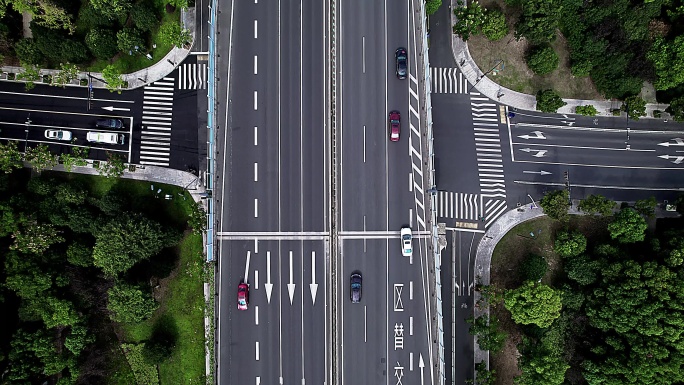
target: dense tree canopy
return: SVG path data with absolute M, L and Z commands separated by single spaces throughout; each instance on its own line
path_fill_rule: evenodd
M 621 210 L 615 217 L 613 221 L 608 226 L 611 237 L 621 243 L 631 243 L 643 241 L 645 237 L 645 231 L 648 226 L 643 217 L 633 209 L 628 207 Z
M 546 285 L 532 281 L 526 281 L 521 287 L 506 292 L 504 296 L 504 305 L 511 313 L 511 317 L 516 323 L 523 324 L 533 324 L 543 328 L 550 326 L 553 321 L 559 317 L 562 304 L 562 296 L 560 292 Z

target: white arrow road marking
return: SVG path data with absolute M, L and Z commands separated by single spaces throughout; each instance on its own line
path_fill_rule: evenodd
M 531 133 L 535 135 L 534 136 L 528 135 L 522 135 L 518 136 L 519 138 L 526 139 L 546 139 L 546 138 L 543 133 L 544 132 L 538 131 L 534 131 Z
M 130 109 L 128 108 L 119 108 L 111 106 L 106 106 L 108 107 L 102 107 L 102 109 L 109 111 L 130 111 Z
M 291 306 L 293 303 L 294 293 L 295 289 L 295 285 L 293 282 L 293 260 L 292 251 L 290 251 L 289 254 L 289 283 L 287 285 Z
M 250 260 L 251 255 L 251 251 L 247 251 L 247 256 L 245 269 L 244 276 L 244 282 L 247 283 L 248 283 L 248 275 Z
M 675 139 L 671 139 L 676 142 L 674 143 L 667 142 L 659 143 L 660 146 L 670 147 L 668 146 L 684 146 L 684 140 L 680 138 L 673 138 Z
M 529 153 L 535 151 L 536 151 L 536 154 L 533 154 L 534 157 L 543 157 L 547 152 L 547 150 L 536 150 L 528 148 L 523 148 L 525 149 L 520 149 L 521 151 Z
M 312 251 L 311 260 L 311 266 L 312 264 L 311 271 L 311 281 L 310 288 L 312 300 L 313 304 L 315 305 L 316 294 L 317 292 L 318 284 L 315 283 L 315 251 Z
M 538 174 L 542 176 L 546 175 L 550 175 L 553 173 L 542 170 L 540 171 L 523 171 L 523 173 L 532 174 Z
M 684 162 L 684 156 L 676 156 L 664 155 L 660 155 L 659 158 L 665 159 L 667 160 L 674 159 L 676 159 L 671 162 L 675 164 L 680 164 L 683 160 Z
M 422 357 L 422 353 L 420 354 L 419 355 L 419 365 L 420 371 L 421 385 L 424 385 L 424 369 L 425 365 Z
M 568 126 L 574 126 L 572 125 L 576 122 L 572 121 L 567 121 L 564 120 L 560 122 L 570 125 Z
M 267 298 L 267 302 L 270 304 L 271 295 L 273 287 L 273 285 L 271 282 L 271 271 L 270 266 L 271 268 L 270 257 L 270 251 L 267 251 L 267 276 L 266 283 L 264 284 L 266 292 Z

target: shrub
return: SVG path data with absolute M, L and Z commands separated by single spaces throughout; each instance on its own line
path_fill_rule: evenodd
M 485 36 L 490 40 L 494 41 L 499 40 L 508 34 L 509 30 L 506 21 L 505 15 L 501 12 L 497 10 L 487 10 L 485 16 L 484 22 L 482 26 L 482 31 Z
M 583 60 L 585 61 L 580 61 L 572 64 L 571 68 L 571 72 L 573 76 L 580 77 L 585 77 L 589 76 L 591 71 L 593 67 L 592 63 L 588 60 Z
M 118 51 L 117 44 L 114 33 L 112 30 L 101 28 L 96 28 L 89 31 L 85 38 L 86 45 L 95 57 L 99 59 L 111 59 Z
M 147 2 L 143 1 L 135 4 L 132 8 L 130 13 L 131 17 L 137 28 L 143 31 L 150 31 L 154 29 L 159 23 L 158 17 L 156 13 L 154 8 Z
M 681 97 L 675 98 L 670 102 L 670 104 L 666 110 L 666 111 L 672 115 L 672 119 L 679 122 L 684 121 L 684 96 Z
M 577 106 L 575 110 L 576 113 L 581 115 L 588 116 L 596 116 L 598 112 L 594 106 L 592 105 L 586 105 L 582 106 Z
M 165 23 L 160 27 L 158 36 L 160 40 L 164 43 L 181 47 L 189 41 L 191 37 L 188 30 L 182 29 L 179 23 L 172 22 L 170 23 Z
M 520 266 L 520 272 L 524 280 L 538 281 L 542 279 L 546 273 L 548 268 L 548 264 L 545 258 L 542 256 L 534 254 L 529 254 Z
M 526 58 L 528 67 L 534 72 L 539 75 L 543 75 L 553 72 L 558 66 L 559 62 L 559 58 L 551 46 L 547 45 L 543 45 L 532 49 L 530 53 Z
M 630 96 L 624 100 L 622 107 L 623 111 L 627 112 L 629 118 L 634 120 L 638 120 L 642 116 L 646 116 L 646 101 L 638 96 Z
M 144 48 L 145 44 L 141 31 L 135 28 L 126 28 L 116 33 L 117 47 L 121 52 L 128 52 L 130 51 L 134 53 L 143 48 Z
M 14 49 L 17 56 L 21 62 L 28 64 L 41 64 L 43 61 L 43 57 L 34 39 L 32 38 L 25 38 L 20 40 L 15 44 Z
M 435 13 L 441 5 L 442 4 L 442 0 L 426 0 L 425 9 L 427 15 L 431 15 Z
M 562 257 L 567 258 L 578 256 L 586 251 L 587 242 L 586 238 L 582 233 L 576 232 L 562 231 L 557 234 L 554 244 L 554 251 Z
M 554 91 L 550 89 L 547 90 L 539 91 L 536 96 L 537 104 L 537 110 L 544 112 L 550 113 L 554 113 L 560 108 L 566 105 L 567 103 L 563 101 L 559 95 Z

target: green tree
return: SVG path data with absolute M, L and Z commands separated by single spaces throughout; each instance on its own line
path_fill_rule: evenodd
M 40 172 L 47 169 L 51 169 L 58 164 L 58 156 L 51 153 L 47 145 L 43 144 L 39 144 L 38 146 L 32 147 L 27 148 L 25 155 L 25 159 L 33 168 L 36 172 Z
M 532 352 L 526 352 L 522 356 L 519 365 L 522 374 L 515 379 L 515 383 L 519 385 L 560 385 L 564 382 L 566 370 L 571 367 L 560 356 L 550 354 L 540 349 Z
M 47 328 L 50 329 L 56 327 L 72 326 L 76 324 L 80 321 L 80 317 L 78 315 L 73 303 L 67 300 L 57 298 L 49 295 L 40 300 L 41 317 Z
M 89 0 L 92 7 L 103 15 L 107 17 L 112 20 L 121 18 L 125 16 L 132 7 L 132 2 L 129 0 Z
M 103 176 L 107 178 L 117 178 L 123 175 L 126 167 L 124 161 L 124 159 L 122 155 L 110 152 L 107 152 L 108 160 L 105 162 L 100 162 L 97 168 L 98 173 Z
M 586 237 L 581 233 L 577 231 L 560 231 L 557 235 L 554 244 L 554 251 L 562 257 L 567 258 L 578 256 L 585 252 L 587 244 Z
M 12 1 L 2 2 L 2 11 L 0 11 L 0 17 L 4 16 L 4 12 L 5 6 L 9 3 L 15 11 L 22 13 L 27 12 L 31 14 L 33 22 L 37 25 L 52 29 L 62 29 L 66 30 L 72 35 L 75 31 L 75 26 L 69 13 L 58 4 L 48 0 L 39 0 L 35 1 L 25 0 L 10 0 Z
M 646 217 L 655 217 L 655 210 L 657 206 L 657 202 L 654 196 L 649 197 L 649 198 L 641 200 L 636 200 L 634 209 L 640 214 Z
M 431 15 L 435 13 L 439 8 L 442 4 L 442 0 L 426 0 L 425 9 L 427 15 Z
M 568 212 L 569 206 L 569 194 L 567 190 L 556 190 L 548 193 L 540 200 L 540 205 L 544 211 L 545 214 L 552 218 L 563 222 L 568 220 L 569 216 Z
M 86 158 L 91 148 L 87 147 L 71 146 L 71 153 L 64 153 L 60 154 L 59 158 L 62 164 L 67 172 L 71 172 L 74 166 L 84 167 L 88 165 Z
M 560 291 L 557 291 L 546 285 L 532 281 L 525 281 L 522 286 L 516 289 L 507 291 L 504 296 L 504 305 L 510 311 L 513 321 L 519 324 L 534 324 L 541 328 L 546 328 L 551 325 L 554 320 L 560 316 L 560 312 L 562 305 L 562 296 Z
M 175 8 L 187 9 L 189 6 L 189 0 L 165 0 L 165 3 Z M 440 1 L 441 3 L 441 0 L 430 0 L 433 1 Z
M 585 105 L 581 106 L 577 106 L 575 109 L 575 113 L 578 114 L 586 116 L 596 116 L 598 113 L 597 109 L 592 105 Z
M 481 7 L 478 2 L 471 2 L 465 6 L 463 1 L 459 0 L 454 10 L 457 19 L 456 23 L 453 27 L 453 33 L 457 35 L 466 42 L 470 36 L 478 34 L 480 29 L 485 23 L 486 18 L 485 13 L 485 9 Z
M 125 28 L 116 33 L 117 41 L 117 47 L 120 51 L 125 52 L 129 52 L 136 53 L 144 48 L 145 44 L 141 31 L 135 28 Z
M 567 103 L 563 101 L 561 97 L 554 91 L 550 89 L 539 91 L 536 96 L 537 106 L 537 110 L 548 113 L 554 113 L 560 108 L 566 105 Z
M 181 28 L 180 24 L 176 23 L 165 23 L 159 28 L 158 37 L 160 41 L 166 44 L 173 45 L 178 47 L 182 47 L 190 42 L 191 36 L 188 30 Z
M 25 87 L 26 91 L 32 90 L 35 86 L 34 82 L 40 79 L 40 70 L 36 65 L 26 63 L 22 63 L 23 70 L 24 71 L 16 75 L 16 80 L 25 80 Z
M 539 75 L 545 75 L 550 73 L 557 69 L 559 62 L 559 58 L 551 45 L 542 45 L 532 49 L 526 59 L 528 67 L 535 73 Z
M 627 207 L 623 209 L 617 214 L 612 222 L 607 226 L 612 239 L 616 239 L 619 243 L 631 243 L 643 241 L 645 237 L 645 232 L 648 226 L 643 217 L 632 208 Z
M 501 11 L 497 10 L 488 9 L 485 14 L 485 18 L 481 28 L 483 33 L 489 40 L 494 41 L 499 40 L 504 37 L 509 33 L 509 29 L 506 20 L 505 15 Z
M 102 77 L 106 84 L 106 88 L 111 92 L 118 91 L 116 92 L 121 93 L 121 89 L 126 85 L 126 83 L 121 76 L 121 74 L 117 68 L 112 65 L 109 65 L 102 70 Z
M 95 336 L 89 333 L 88 332 L 88 328 L 84 325 L 78 323 L 73 325 L 70 331 L 69 335 L 66 336 L 64 343 L 65 347 L 73 354 L 78 357 L 87 345 L 95 342 Z
M 616 206 L 615 202 L 603 196 L 599 195 L 589 195 L 588 197 L 580 202 L 578 206 L 579 210 L 580 210 L 588 214 L 599 214 L 605 216 L 612 214 L 613 210 Z
M 33 64 L 41 64 L 43 61 L 43 56 L 38 48 L 34 39 L 32 38 L 23 38 L 14 45 L 14 49 L 17 56 L 22 63 Z
M 538 281 L 542 279 L 546 273 L 548 268 L 548 263 L 544 257 L 536 254 L 529 254 L 521 264 L 520 267 L 520 272 L 524 280 Z
M 150 293 L 144 292 L 137 287 L 122 283 L 121 282 L 108 290 L 108 295 L 109 299 L 107 308 L 111 313 L 110 317 L 115 321 L 125 323 L 140 322 L 150 317 L 158 307 L 158 304 L 155 302 Z
M 69 245 L 66 253 L 68 262 L 76 266 L 84 267 L 88 267 L 93 266 L 92 246 L 86 244 L 78 241 L 75 241 Z
M 10 247 L 11 250 L 17 250 L 26 253 L 40 254 L 44 252 L 54 244 L 64 242 L 64 238 L 59 235 L 60 233 L 55 227 L 49 224 L 37 224 L 30 226 L 26 226 L 21 230 L 15 231 L 12 235 L 13 243 Z
M 156 254 L 164 247 L 173 246 L 177 241 L 177 237 L 170 231 L 163 228 L 160 224 L 145 217 L 126 213 L 113 218 L 100 229 L 95 235 L 96 241 L 93 251 L 94 265 L 102 269 L 107 276 L 113 276 L 126 271 L 135 264 Z
M 654 66 L 656 75 L 655 87 L 659 90 L 667 90 L 678 86 L 684 84 L 684 35 L 680 35 L 675 37 L 673 41 L 668 41 L 662 38 L 657 38 L 651 46 L 647 56 Z
M 63 88 L 73 80 L 77 78 L 78 74 L 78 68 L 76 65 L 67 63 L 60 63 L 59 71 L 53 76 L 53 85 L 57 86 L 61 86 Z
M 630 119 L 637 120 L 641 117 L 646 115 L 646 101 L 638 96 L 630 96 L 624 100 L 622 106 L 622 110 L 626 112 Z
M 680 122 L 684 121 L 684 96 L 680 96 L 673 99 L 668 107 L 665 111 L 672 115 L 673 120 Z
M 109 59 L 116 55 L 118 51 L 116 36 L 113 30 L 102 28 L 94 28 L 87 32 L 85 39 L 85 42 L 88 48 L 95 57 L 99 59 Z
M 581 255 L 571 259 L 566 262 L 564 268 L 569 278 L 582 286 L 592 285 L 598 278 L 598 273 L 601 266 L 600 262 L 591 259 L 585 255 Z
M 63 183 L 57 186 L 55 194 L 55 197 L 58 202 L 64 205 L 80 205 L 84 203 L 88 195 L 88 193 L 83 187 L 75 183 L 71 182 L 69 183 Z
M 485 314 L 477 318 L 470 317 L 465 321 L 470 325 L 469 332 L 472 335 L 477 337 L 477 342 L 481 350 L 487 350 L 493 353 L 499 352 L 503 349 L 503 345 L 507 335 L 503 332 L 499 330 L 499 322 L 495 315 L 489 316 Z
M 134 4 L 131 10 L 131 17 L 137 28 L 143 31 L 151 31 L 159 25 L 159 20 L 155 10 L 152 4 L 146 1 L 141 1 Z
M 16 169 L 19 169 L 23 167 L 22 156 L 21 152 L 17 149 L 17 143 L 13 141 L 7 141 L 7 143 L 5 144 L 0 143 L 0 170 L 6 174 L 10 173 Z
M 522 15 L 516 24 L 516 38 L 525 37 L 531 44 L 540 44 L 550 42 L 555 39 L 559 23 L 559 19 L 562 14 L 563 7 L 560 0 L 528 0 L 524 2 Z

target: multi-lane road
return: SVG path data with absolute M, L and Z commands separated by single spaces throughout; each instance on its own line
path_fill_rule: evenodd
M 344 2 L 320 4 L 291 0 L 268 3 L 257 1 L 231 2 L 222 8 L 221 17 L 231 28 L 222 30 L 219 65 L 224 79 L 225 110 L 219 141 L 219 236 L 218 381 L 223 384 L 270 383 L 434 383 L 434 365 L 429 335 L 431 323 L 426 224 L 416 59 L 413 2 Z M 396 78 L 394 52 L 400 46 L 409 51 L 409 76 L 404 81 Z M 414 229 L 414 256 L 402 258 L 398 232 L 403 225 Z M 402 128 L 399 142 L 389 142 L 387 115 L 391 109 L 401 111 Z M 350 303 L 349 277 L 356 270 L 363 275 L 362 298 L 359 304 Z M 245 311 L 237 310 L 236 289 L 241 281 L 250 284 L 250 307 Z M 333 81 L 338 85 L 334 104 L 330 101 Z M 332 55 L 330 35 L 336 36 L 336 55 Z

